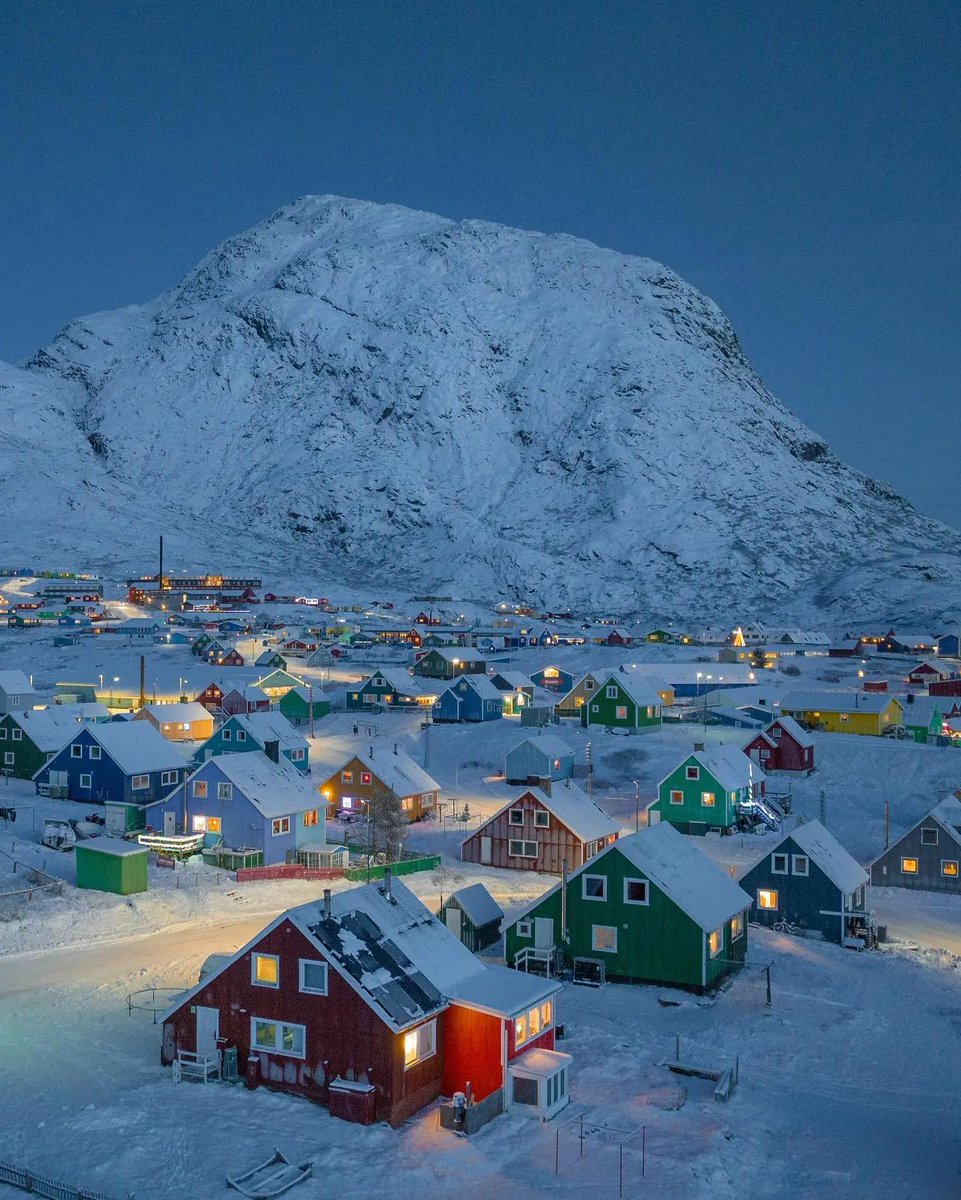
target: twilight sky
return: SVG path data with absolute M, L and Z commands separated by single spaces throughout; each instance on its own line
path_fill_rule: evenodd
M 0 8 L 0 359 L 21 360 L 75 316 L 149 299 L 172 285 L 213 246 L 301 194 L 329 192 L 577 236 L 663 261 L 721 304 L 770 389 L 853 465 L 895 485 L 924 511 L 961 527 L 959 231 L 961 226 L 961 5 L 955 0 L 806 0 L 799 4 L 767 0 L 477 0 L 473 3 L 391 0 L 212 0 L 116 3 L 112 0 L 4 0 Z

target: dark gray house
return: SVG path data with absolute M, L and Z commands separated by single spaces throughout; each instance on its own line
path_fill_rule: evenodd
M 500 926 L 504 913 L 484 886 L 478 883 L 460 889 L 452 894 L 437 914 L 447 927 L 469 950 L 476 953 L 495 943 L 500 936 Z
M 869 866 L 871 886 L 890 886 L 929 891 L 960 893 L 959 864 L 961 860 L 961 800 L 956 792 L 945 798 L 912 828 L 873 861 Z
M 753 898 L 750 919 L 769 927 L 781 921 L 821 933 L 826 940 L 842 943 L 845 939 L 868 931 L 873 922 L 864 905 L 868 874 L 820 822 L 811 820 L 784 836 L 777 845 L 740 876 L 737 883 Z

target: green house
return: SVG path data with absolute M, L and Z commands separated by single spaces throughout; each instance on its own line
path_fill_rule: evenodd
M 614 673 L 604 679 L 580 708 L 581 725 L 585 727 L 596 725 L 633 731 L 649 730 L 660 726 L 662 722 L 662 700 L 658 694 L 648 689 L 640 682 L 625 675 Z
M 566 905 L 562 906 L 562 880 L 506 925 L 505 952 L 508 964 L 525 970 L 533 960 L 550 961 L 555 968 L 573 966 L 577 975 L 600 980 L 671 985 L 702 992 L 715 987 L 720 980 L 743 964 L 747 948 L 747 914 L 752 899 L 690 841 L 664 823 L 621 838 L 570 875 L 566 882 Z
M 728 831 L 736 826 L 742 805 L 747 806 L 763 796 L 765 775 L 738 746 L 720 745 L 707 750 L 699 746 L 659 783 L 658 798 L 648 809 L 650 823 L 668 822 L 684 833 L 703 834 L 711 830 Z
M 148 886 L 147 873 L 147 849 L 136 843 L 105 837 L 100 837 L 76 843 L 76 887 L 124 895 L 147 891 Z
M 442 689 L 438 684 L 413 677 L 404 669 L 380 669 L 346 692 L 346 711 L 369 711 L 378 707 L 409 709 L 420 707 L 430 708 Z
M 937 697 L 928 697 L 909 694 L 904 705 L 903 725 L 917 743 L 925 744 L 943 733 L 944 716 Z
M 56 753 L 64 747 L 77 731 L 78 722 L 67 709 L 59 707 L 33 710 L 23 713 L 8 713 L 0 717 L 0 766 L 4 775 L 29 780 Z
M 319 720 L 330 713 L 330 701 L 319 691 L 312 696 L 306 687 L 298 686 L 285 693 L 281 698 L 277 706 L 280 712 L 294 725 L 306 724 L 311 720 Z

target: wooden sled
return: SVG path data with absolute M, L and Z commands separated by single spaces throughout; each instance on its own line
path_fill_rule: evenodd
M 275 1150 L 271 1158 L 238 1176 L 226 1176 L 227 1186 L 236 1189 L 244 1196 L 257 1200 L 279 1196 L 312 1175 L 312 1162 L 308 1161 L 299 1166 L 291 1162 L 279 1150 Z

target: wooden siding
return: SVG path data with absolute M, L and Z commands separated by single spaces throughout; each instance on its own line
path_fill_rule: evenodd
M 445 1052 L 442 1085 L 443 1095 L 452 1096 L 455 1091 L 465 1091 L 469 1082 L 475 1099 L 481 1100 L 503 1086 L 502 1040 L 503 1032 L 503 1019 L 454 1004 L 443 1014 Z
M 503 868 L 561 874 L 565 860 L 570 871 L 578 868 L 590 857 L 588 844 L 581 840 L 552 813 L 549 814 L 549 827 L 535 827 L 533 813 L 547 811 L 531 792 L 525 792 L 500 813 L 495 815 L 464 842 L 461 851 L 461 860 L 481 864 L 482 837 L 491 837 L 491 866 Z M 537 842 L 538 853 L 536 858 L 514 856 L 509 853 L 509 841 Z M 514 808 L 524 812 L 524 824 L 510 825 L 510 812 Z M 608 845 L 616 839 L 612 836 L 603 843 Z
M 784 839 L 738 880 L 739 885 L 752 897 L 751 920 L 768 927 L 782 919 L 806 929 L 819 930 L 826 940 L 840 943 L 842 939 L 840 917 L 826 916 L 821 913 L 840 912 L 842 899 L 848 909 L 852 909 L 852 898 L 844 895 L 809 856 L 791 837 Z M 758 907 L 757 896 L 759 888 L 777 891 L 778 902 L 776 909 L 762 909 Z M 794 874 L 794 855 L 804 855 L 808 860 L 808 875 Z M 774 873 L 773 854 L 787 854 L 787 873 Z M 858 888 L 854 897 L 856 910 L 863 907 L 863 888 Z
M 385 786 L 378 778 L 375 772 L 371 772 L 371 782 L 365 785 L 360 782 L 363 774 L 369 769 L 355 757 L 345 764 L 325 781 L 318 785 L 318 791 L 327 803 L 327 816 L 333 819 L 342 806 L 345 795 L 353 800 L 352 811 L 364 813 L 372 796 Z M 410 807 L 403 810 L 411 822 L 421 819 L 427 812 L 435 810 L 438 801 L 439 791 L 412 794 Z M 346 772 L 353 774 L 351 782 L 345 783 L 342 776 Z M 430 802 L 422 800 L 425 794 L 431 797 Z M 401 796 L 401 801 L 409 797 Z
M 890 886 L 917 890 L 961 894 L 961 876 L 943 876 L 942 861 L 961 861 L 961 847 L 947 832 L 931 819 L 924 819 L 880 856 L 870 867 L 871 886 Z M 902 872 L 902 858 L 915 858 L 918 863 L 918 871 L 915 875 Z M 932 845 L 922 842 L 922 832 L 933 828 L 937 834 L 937 843 Z

